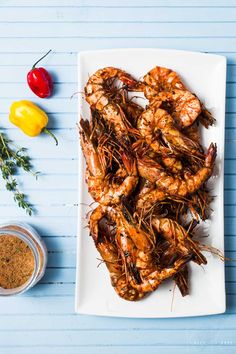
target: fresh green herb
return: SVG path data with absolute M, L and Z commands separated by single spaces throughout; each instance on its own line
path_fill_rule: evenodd
M 22 168 L 23 170 L 32 174 L 37 178 L 38 172 L 36 173 L 32 172 L 31 167 L 30 157 L 26 153 L 26 149 L 24 148 L 15 149 L 12 145 L 12 141 L 7 138 L 5 134 L 0 133 L 0 169 L 2 174 L 2 178 L 6 181 L 6 189 L 13 192 L 15 201 L 19 207 L 24 209 L 28 215 L 32 215 L 33 210 L 26 197 L 23 193 L 19 191 L 17 180 L 13 177 L 17 172 L 19 168 Z

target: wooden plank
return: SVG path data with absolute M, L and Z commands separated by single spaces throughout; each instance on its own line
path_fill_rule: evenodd
M 226 175 L 224 181 L 225 182 L 224 187 L 226 189 L 234 189 L 236 188 L 235 183 L 235 179 L 234 175 Z
M 43 175 L 44 173 L 58 175 L 62 174 L 64 175 L 77 174 L 78 167 L 78 163 L 76 159 L 77 158 L 72 158 L 68 157 L 68 159 L 56 159 L 58 158 L 50 159 L 45 158 L 33 159 L 31 160 L 34 171 L 40 171 Z M 234 165 L 230 165 L 231 171 L 233 171 Z
M 61 252 L 72 253 L 76 252 L 76 244 L 77 240 L 76 233 L 77 235 L 76 229 L 74 233 L 75 234 L 69 233 L 63 235 L 59 236 L 61 237 L 55 237 L 59 235 L 57 235 L 53 237 L 49 236 L 44 236 L 44 241 L 47 247 L 49 252 Z M 73 223 L 73 219 L 69 220 Z M 74 269 L 75 267 L 75 263 L 73 267 Z
M 93 50 L 100 49 L 140 47 L 147 48 L 153 47 L 154 48 L 159 48 L 189 50 L 207 52 L 223 52 L 232 51 L 232 44 L 235 41 L 231 38 L 224 37 L 219 39 L 209 40 L 209 38 L 177 38 L 167 38 L 159 38 L 156 34 L 156 38 L 150 36 L 142 37 L 135 37 L 125 36 L 120 34 L 119 38 L 110 37 L 110 39 L 99 37 L 101 38 L 82 36 L 84 37 L 79 36 L 74 38 L 65 38 L 62 42 L 62 38 L 37 38 L 37 40 L 32 40 L 32 38 L 21 38 L 16 41 L 14 38 L 0 38 L 0 52 L 27 52 L 45 52 L 45 48 L 51 48 L 53 43 L 53 50 L 61 52 L 73 52 L 87 50 Z
M 70 297 L 58 297 L 55 302 L 55 299 L 51 297 L 41 297 L 43 298 L 31 297 L 27 298 L 27 302 L 24 296 L 20 297 L 7 297 L 1 298 L 1 315 L 5 314 L 16 315 L 20 316 L 23 314 L 29 314 L 33 315 L 42 314 L 74 314 L 74 308 L 73 299 Z M 19 320 L 20 322 L 20 318 L 18 316 Z M 28 345 L 31 343 L 27 343 Z
M 132 353 L 143 354 L 144 350 L 151 354 L 157 354 L 157 346 L 151 346 L 147 345 L 143 346 L 112 346 L 112 348 L 109 346 L 98 346 L 100 347 L 88 346 L 83 347 L 81 346 L 54 346 L 49 348 L 47 347 L 37 346 L 37 348 L 33 347 L 17 347 L 17 353 L 22 354 L 32 354 L 32 349 L 34 352 L 34 354 L 48 354 L 48 348 L 51 354 L 64 354 L 66 350 L 66 352 L 72 354 L 78 354 L 78 350 L 80 354 L 110 354 L 112 350 L 112 354 L 121 354 L 119 353 L 128 354 Z M 199 352 L 209 354 L 222 354 L 222 352 L 226 354 L 234 354 L 236 350 L 235 346 L 218 345 L 216 346 L 196 345 L 198 346 L 191 346 L 191 354 L 199 354 Z M 162 354 L 188 354 L 190 349 L 188 346 L 175 346 L 177 347 L 169 346 L 161 347 L 160 349 Z M 4 354 L 12 354 L 12 348 L 4 348 Z
M 188 329 L 195 330 L 199 329 L 206 330 L 210 328 L 212 329 L 219 330 L 234 329 L 236 316 L 234 315 L 226 315 L 202 317 L 199 319 L 202 321 L 197 321 L 192 318 L 155 319 L 140 319 L 118 318 L 114 321 L 114 318 L 95 316 L 86 316 L 71 314 L 59 314 L 57 315 L 37 314 L 37 322 L 34 315 L 30 316 L 25 314 L 21 316 L 21 324 L 17 323 L 18 316 L 14 315 L 1 315 L 2 320 L 0 324 L 0 330 L 19 330 L 17 329 L 25 330 L 29 329 L 34 330 L 59 330 L 63 331 L 64 329 L 77 331 L 82 330 L 98 330 L 105 331 L 109 328 L 110 330 L 123 329 L 129 330 L 136 329 L 148 331 L 149 330 L 163 330 Z
M 65 190 L 65 189 L 60 191 L 60 193 L 59 194 L 58 190 L 51 191 L 53 190 L 49 190 L 44 193 L 40 193 L 36 190 L 32 190 L 30 193 L 30 198 L 33 204 L 37 206 L 38 205 L 50 206 L 57 205 L 66 205 L 70 206 L 76 204 L 77 204 L 77 200 L 78 198 L 76 190 Z M 4 190 L 5 191 L 1 191 L 1 196 L 3 201 L 5 202 L 1 204 L 3 205 L 12 205 L 12 193 L 9 192 Z M 27 190 L 25 190 L 26 195 L 27 194 Z
M 141 21 L 137 27 L 137 23 L 125 22 L 125 33 L 124 31 L 124 23 L 113 22 L 113 24 L 104 22 L 93 26 L 90 23 L 80 22 L 67 23 L 64 27 L 60 23 L 56 22 L 51 26 L 41 26 L 37 23 L 31 22 L 33 23 L 24 23 L 24 25 L 17 23 L 0 23 L 0 32 L 4 38 L 4 33 L 7 33 L 7 38 L 40 38 L 45 37 L 50 38 L 68 38 L 73 39 L 81 36 L 92 37 L 104 37 L 111 38 L 123 36 L 136 37 L 157 37 L 164 38 L 175 37 L 193 38 L 206 37 L 219 38 L 226 37 L 222 32 L 227 33 L 227 37 L 230 37 L 235 38 L 236 22 L 225 22 L 220 25 L 217 23 L 203 23 L 199 26 L 191 22 L 185 23 L 172 23 L 171 26 L 167 23 L 152 22 L 150 23 Z
M 225 124 L 226 128 L 236 128 L 236 115 L 233 113 L 230 113 L 226 114 L 225 120 Z
M 235 217 L 236 215 L 236 209 L 234 205 L 226 205 L 224 208 L 225 216 L 228 217 Z
M 131 11 L 127 11 L 127 9 L 120 7 L 113 8 L 110 1 L 109 7 L 83 7 L 77 8 L 73 11 L 68 7 L 57 8 L 44 6 L 28 8 L 26 12 L 24 7 L 19 7 L 12 17 L 12 7 L 1 7 L 0 16 L 1 23 L 6 22 L 20 22 L 22 23 L 35 22 L 43 23 L 48 22 L 52 23 L 83 22 L 97 23 L 98 22 L 152 22 L 154 21 L 167 23 L 172 22 L 190 22 L 190 18 L 192 23 L 197 22 L 226 22 L 235 20 L 236 13 L 236 9 L 232 7 L 229 12 L 228 8 L 222 8 L 212 7 L 210 17 L 207 11 L 200 7 L 195 8 L 193 12 L 192 7 L 182 7 L 178 9 L 175 7 L 161 7 L 155 8 L 151 12 L 149 7 L 133 7 Z M 158 6 L 160 2 L 156 2 L 154 6 Z
M 225 173 L 230 174 L 235 174 L 236 172 L 236 160 L 226 159 L 225 160 Z
M 235 334 L 236 330 L 218 331 L 208 329 L 207 331 L 189 330 L 190 329 L 181 330 L 181 336 L 179 329 L 171 330 L 171 337 L 169 332 L 164 330 L 156 330 L 143 331 L 141 336 L 139 330 L 130 330 L 128 336 L 126 335 L 126 331 L 119 330 L 113 331 L 109 331 L 109 335 L 106 336 L 106 346 L 133 345 L 143 345 L 143 343 L 147 342 L 151 345 L 161 346 L 168 345 L 201 345 L 206 342 L 209 345 L 223 345 L 221 344 L 235 345 Z M 32 347 L 43 346 L 63 346 L 67 345 L 88 346 L 88 342 L 90 346 L 104 346 L 104 339 L 100 332 L 95 330 L 91 331 L 71 331 L 61 337 L 60 331 L 55 330 L 50 332 L 50 335 L 45 335 L 45 331 L 37 331 L 37 337 L 33 331 L 18 331 L 14 333 L 14 345 L 12 342 L 11 332 L 0 332 L 1 347 L 10 346 L 16 347 L 25 344 Z
M 22 215 L 19 217 L 14 215 L 14 211 L 19 208 L 16 206 L 12 206 L 12 212 L 11 219 L 22 222 L 28 223 L 37 229 L 37 230 L 41 236 L 46 236 L 50 237 L 59 236 L 77 236 L 77 218 L 70 218 L 68 223 L 68 216 L 62 217 L 50 217 L 31 216 L 33 217 L 26 216 L 24 211 L 22 209 Z M 63 250 L 71 249 L 75 250 L 76 244 L 76 240 L 74 240 L 72 244 L 68 241 L 67 241 Z M 62 250 L 59 243 L 54 243 L 53 250 L 58 250 L 56 249 Z M 5 223 L 9 221 L 9 216 L 7 217 L 1 217 L 1 223 Z M 47 241 L 48 248 L 51 249 L 49 246 L 49 241 Z M 37 207 L 36 210 L 37 212 Z
M 70 218 L 73 217 L 77 217 L 77 209 L 78 209 L 77 205 L 54 205 L 50 206 L 46 206 L 48 207 L 46 209 L 45 206 L 37 206 L 35 209 L 35 213 L 36 217 L 41 218 L 55 218 L 66 217 Z M 9 205 L 0 205 L 0 212 L 1 218 L 12 218 L 12 212 L 14 209 L 14 218 L 19 217 L 17 218 L 25 217 L 25 211 L 19 208 L 17 208 L 13 200 L 12 199 L 12 203 Z M 29 200 L 30 198 L 30 191 L 29 193 Z M 29 221 L 29 223 L 31 219 L 30 217 Z M 46 197 L 46 193 L 45 191 L 45 195 Z M 233 212 L 232 210 L 231 215 Z
M 235 218 L 230 217 L 226 217 L 228 218 L 225 218 L 225 235 L 231 236 L 236 235 L 236 222 Z M 226 240 L 227 242 L 227 239 Z
M 215 0 L 214 3 L 210 0 L 191 0 L 191 3 L 187 0 L 158 0 L 158 4 L 155 0 L 146 0 L 145 5 L 142 0 L 130 0 L 128 4 L 125 0 L 116 1 L 102 0 L 103 1 L 95 0 L 58 0 L 51 0 L 49 5 L 48 0 L 41 0 L 40 4 L 36 2 L 32 2 L 31 0 L 21 0 L 17 2 L 17 4 L 15 0 L 1 0 L 1 6 L 4 7 L 39 7 L 43 6 L 52 7 L 72 7 L 72 11 L 74 7 L 125 7 L 129 8 L 136 7 L 143 7 L 141 8 L 150 7 L 191 7 L 224 7 L 235 7 L 234 0 L 225 0 L 222 4 L 222 0 Z
M 228 251 L 232 252 L 236 251 L 236 237 L 235 239 L 236 234 L 235 230 L 231 233 L 227 231 L 227 225 L 225 228 L 226 231 L 225 232 L 226 236 L 225 237 L 225 250 Z M 227 279 L 230 280 L 232 279 Z
M 23 52 L 15 51 L 13 55 L 6 51 L 1 53 L 1 61 L 0 65 L 10 66 L 15 67 L 15 65 L 21 66 L 25 66 L 27 69 L 27 71 L 31 69 L 32 66 L 37 60 L 39 58 L 47 52 L 47 50 L 43 52 L 44 48 L 39 48 L 38 52 L 33 53 L 28 51 L 26 56 L 25 53 L 26 47 Z M 67 67 L 72 65 L 76 65 L 77 52 L 70 52 L 72 51 L 64 52 L 58 52 L 52 51 L 52 53 L 43 59 L 44 66 L 51 65 L 54 69 L 55 66 L 66 65 Z
M 75 175 L 63 175 L 63 174 L 55 177 L 55 175 L 51 175 L 41 174 L 37 179 L 28 174 L 23 176 L 18 176 L 18 181 L 20 186 L 25 189 L 30 190 L 42 190 L 40 191 L 55 190 L 66 189 L 71 190 L 71 189 L 76 191 L 78 182 L 78 177 Z M 5 183 L 4 181 L 0 179 L 0 189 L 2 190 L 4 187 Z
M 15 67 L 16 65 L 26 67 L 26 71 L 30 70 L 34 62 L 44 54 L 47 52 L 43 47 L 38 49 L 37 51 L 31 52 L 29 48 L 25 48 L 23 46 L 21 51 L 13 51 L 13 47 L 10 51 L 1 52 L 1 59 L 0 66 L 10 66 Z M 66 51 L 52 51 L 52 53 L 43 60 L 44 66 L 50 66 L 57 69 L 61 66 L 76 66 L 77 62 L 77 52 L 83 50 L 77 47 L 75 51 L 70 50 Z M 228 51 L 212 51 L 213 54 L 222 55 L 227 57 L 227 63 L 233 65 L 235 64 L 236 56 L 236 51 L 233 51 L 233 47 Z

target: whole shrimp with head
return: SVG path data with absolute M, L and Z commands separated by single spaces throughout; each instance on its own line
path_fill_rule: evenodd
M 192 140 L 185 135 L 177 128 L 174 120 L 171 115 L 164 110 L 159 108 L 154 107 L 150 107 L 141 114 L 138 120 L 137 127 L 141 135 L 146 141 L 154 151 L 162 153 L 163 149 L 165 152 L 166 148 L 162 146 L 158 138 L 158 134 L 161 133 L 163 139 L 169 147 L 171 151 L 176 150 L 188 155 L 203 158 L 202 149 L 198 143 Z
M 195 174 L 191 174 L 187 169 L 184 173 L 183 177 L 173 175 L 167 172 L 155 161 L 149 158 L 138 159 L 138 170 L 140 175 L 151 182 L 156 184 L 156 188 L 145 194 L 143 194 L 138 198 L 136 206 L 138 211 L 143 213 L 149 210 L 157 202 L 167 198 L 184 197 L 197 191 L 207 179 L 211 176 L 214 166 L 216 155 L 216 145 L 211 144 L 208 149 L 205 159 L 204 165 Z
M 117 171 L 118 177 L 125 176 L 121 183 L 116 183 L 112 177 L 116 177 L 116 174 L 107 174 L 107 164 L 109 160 L 105 154 L 103 146 L 98 143 L 96 145 L 92 137 L 92 132 L 89 125 L 89 121 L 81 119 L 80 123 L 81 129 L 80 128 L 81 144 L 87 166 L 86 177 L 86 181 L 88 185 L 88 189 L 91 195 L 97 203 L 98 202 L 104 205 L 110 205 L 119 203 L 122 198 L 130 194 L 136 186 L 138 179 L 136 164 L 136 161 L 130 153 L 122 148 L 118 153 L 123 164 Z
M 95 245 L 103 260 L 106 265 L 110 275 L 111 283 L 117 294 L 122 298 L 129 301 L 136 301 L 142 299 L 146 294 L 141 292 L 136 289 L 132 287 L 126 275 L 126 269 L 125 264 L 121 261 L 124 254 L 117 245 L 115 239 L 114 231 L 111 229 L 110 224 L 109 216 L 106 212 L 106 208 L 102 207 L 97 207 L 93 212 L 90 217 L 90 231 L 94 241 Z
M 145 75 L 142 82 L 137 85 L 138 91 L 143 91 L 146 97 L 149 101 L 151 105 L 160 107 L 166 109 L 173 117 L 180 128 L 184 128 L 193 124 L 198 119 L 207 128 L 214 123 L 214 119 L 211 114 L 198 99 L 196 95 L 192 93 L 188 90 L 178 74 L 172 70 L 164 67 L 156 66 Z
M 113 67 L 106 67 L 95 72 L 89 79 L 85 87 L 85 94 L 86 100 L 89 104 L 92 110 L 98 110 L 102 116 L 107 123 L 114 131 L 116 135 L 124 145 L 127 145 L 129 142 L 128 132 L 131 127 L 121 107 L 115 100 L 111 98 L 110 93 L 109 87 L 111 80 L 118 79 L 125 85 L 132 89 L 137 83 L 135 79 L 130 75 L 124 71 Z

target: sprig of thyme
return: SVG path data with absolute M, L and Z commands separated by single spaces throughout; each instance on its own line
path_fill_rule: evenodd
M 32 174 L 37 178 L 38 173 L 32 172 L 31 167 L 30 157 L 26 153 L 26 149 L 24 148 L 15 149 L 11 146 L 12 141 L 7 138 L 5 134 L 0 133 L 0 169 L 2 174 L 2 178 L 6 181 L 6 189 L 13 192 L 15 201 L 19 207 L 25 209 L 26 213 L 31 216 L 33 211 L 32 207 L 27 200 L 26 195 L 19 190 L 17 181 L 14 176 L 17 172 L 19 168 L 22 168 L 23 170 Z

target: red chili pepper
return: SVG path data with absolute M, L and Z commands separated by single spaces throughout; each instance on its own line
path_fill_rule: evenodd
M 53 86 L 53 82 L 51 77 L 47 70 L 42 67 L 36 68 L 36 65 L 52 51 L 50 50 L 34 64 L 31 70 L 31 71 L 28 72 L 27 77 L 27 81 L 29 86 L 34 93 L 41 98 L 45 98 L 50 96 L 52 94 Z

